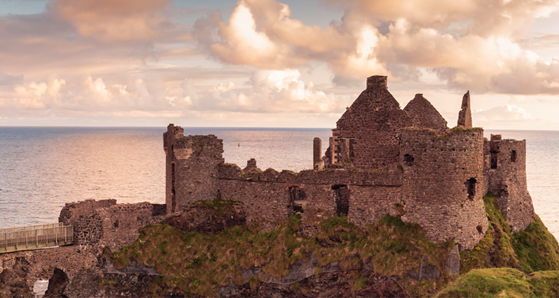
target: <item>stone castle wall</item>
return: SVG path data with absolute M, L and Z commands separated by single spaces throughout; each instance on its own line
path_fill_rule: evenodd
M 525 140 L 520 141 L 507 139 L 502 140 L 500 135 L 492 135 L 491 140 L 486 140 L 484 146 L 484 168 L 489 178 L 488 191 L 498 196 L 497 202 L 513 232 L 517 232 L 525 229 L 530 223 L 534 222 L 534 209 L 531 197 L 527 190 L 526 165 L 526 144 Z
M 203 136 L 184 136 L 182 128 L 170 124 L 168 128 L 168 132 L 164 134 L 164 145 L 167 160 L 166 165 L 166 198 L 167 212 L 169 213 L 177 211 L 194 202 L 200 200 L 209 200 L 215 198 L 214 195 L 217 191 L 217 165 L 223 162 L 222 154 L 223 150 L 222 140 L 213 135 Z
M 483 238 L 488 226 L 483 200 L 484 193 L 483 154 L 484 142 L 482 129 L 469 129 L 459 130 L 439 138 L 433 131 L 427 130 L 405 129 L 402 133 L 401 151 L 402 155 L 401 163 L 404 170 L 404 183 L 402 193 L 402 204 L 406 213 L 402 216 L 402 220 L 420 224 L 426 231 L 429 238 L 435 242 L 441 242 L 453 237 L 463 249 L 471 249 Z
M 136 240 L 139 235 L 139 229 L 144 226 L 154 223 L 165 215 L 165 209 L 160 205 L 146 202 L 133 204 L 116 204 L 116 200 L 111 199 L 98 201 L 90 200 L 74 203 L 67 203 L 62 209 L 59 221 L 67 225 L 73 225 L 74 233 L 74 243 L 78 245 L 95 245 L 106 246 L 114 250 L 118 249 L 123 246 L 132 244 Z
M 336 187 L 346 186 L 348 190 L 348 219 L 362 227 L 373 222 L 388 213 L 396 214 L 395 203 L 399 202 L 399 188 L 402 184 L 402 172 L 397 170 L 364 171 L 328 170 L 319 171 L 309 170 L 296 173 L 289 171 L 278 172 L 270 169 L 263 172 L 258 170 L 242 170 L 237 165 L 227 164 L 219 164 L 219 196 L 223 199 L 241 201 L 246 206 L 247 218 L 247 223 L 258 224 L 267 230 L 272 229 L 281 222 L 286 220 L 287 215 L 296 213 L 295 201 L 305 206 L 302 216 L 302 226 L 308 230 L 308 234 L 312 234 L 319 220 L 337 215 L 338 209 L 336 202 Z

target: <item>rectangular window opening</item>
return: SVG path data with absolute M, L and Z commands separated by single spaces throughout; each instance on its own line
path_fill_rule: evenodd
M 307 204 L 306 195 L 306 194 L 300 187 L 296 186 L 290 186 L 289 189 L 290 199 L 289 203 L 292 215 L 293 214 L 304 213 Z
M 339 216 L 347 216 L 349 213 L 349 207 L 350 193 L 348 187 L 345 185 L 335 185 L 331 187 L 334 192 L 334 200 L 336 208 L 336 215 Z
M 491 154 L 490 163 L 491 169 L 497 169 L 498 163 L 498 152 L 496 152 L 492 151 Z
M 476 186 L 477 180 L 474 178 L 472 178 L 468 180 L 465 183 L 469 199 L 472 200 L 475 198 L 476 190 Z
M 512 150 L 511 155 L 511 162 L 516 162 L 517 160 L 517 154 L 516 150 Z

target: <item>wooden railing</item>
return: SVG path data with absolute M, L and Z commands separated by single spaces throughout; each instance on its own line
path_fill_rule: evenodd
M 40 225 L 3 229 L 0 229 L 0 253 L 14 252 L 17 251 L 37 249 L 51 247 L 69 245 L 73 244 L 73 226 L 65 226 L 61 223 L 54 224 Z

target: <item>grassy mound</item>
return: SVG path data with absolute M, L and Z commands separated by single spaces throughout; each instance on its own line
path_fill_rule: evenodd
M 510 268 L 496 268 L 492 269 L 484 269 L 474 270 L 460 277 L 457 282 L 449 286 L 438 294 L 436 298 L 471 297 L 558 297 L 559 287 L 559 272 L 555 271 L 545 271 L 539 272 L 526 276 L 521 271 Z
M 314 270 L 319 275 L 323 266 L 336 262 L 348 274 L 353 275 L 354 283 L 352 289 L 356 291 L 366 286 L 365 282 L 367 278 L 361 275 L 364 264 L 371 263 L 375 274 L 403 277 L 400 282 L 412 296 L 428 296 L 434 293 L 450 280 L 445 272 L 446 257 L 450 249 L 455 245 L 451 242 L 439 244 L 429 242 L 420 227 L 414 224 L 405 224 L 400 219 L 387 216 L 370 226 L 364 231 L 347 221 L 346 217 L 333 217 L 321 222 L 319 233 L 313 237 L 307 238 L 297 234 L 300 222 L 300 217 L 292 216 L 276 230 L 266 233 L 256 232 L 245 226 L 237 226 L 226 230 L 218 234 L 210 234 L 182 231 L 165 224 L 145 227 L 135 243 L 109 255 L 116 268 L 123 268 L 133 260 L 154 267 L 163 277 L 157 279 L 149 289 L 150 295 L 156 297 L 172 292 L 188 295 L 214 296 L 220 287 L 228 285 L 230 280 L 238 285 L 249 284 L 253 289 L 263 282 L 274 278 L 279 280 L 288 275 L 290 266 L 299 260 L 304 262 L 314 258 L 319 261 Z M 419 282 L 407 277 L 410 270 L 419 271 L 422 255 L 427 255 L 428 264 L 435 266 L 442 275 L 436 280 Z M 247 273 L 255 267 L 259 268 L 256 275 Z
M 544 270 L 559 270 L 559 245 L 556 239 L 548 230 L 540 219 L 536 214 L 536 221 L 532 223 L 524 230 L 513 235 L 513 241 L 512 245 L 517 256 L 523 271 L 527 273 Z
M 484 197 L 485 207 L 489 223 L 489 228 L 484 238 L 471 251 L 464 251 L 460 253 L 461 259 L 461 274 L 465 274 L 473 269 L 490 268 L 501 268 L 506 267 L 519 269 L 526 273 L 543 270 L 555 270 L 559 269 L 559 245 L 556 239 L 547 229 L 536 214 L 536 221 L 532 223 L 523 231 L 511 235 L 511 230 L 500 210 L 496 202 L 496 196 L 489 194 Z

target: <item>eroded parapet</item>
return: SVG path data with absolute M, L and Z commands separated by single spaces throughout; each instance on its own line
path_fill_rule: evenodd
M 463 97 L 461 108 L 459 114 L 457 126 L 459 127 L 470 128 L 473 126 L 472 121 L 471 109 L 470 104 L 470 97 L 469 90 Z
M 436 242 L 442 242 L 453 237 L 462 250 L 472 248 L 483 238 L 488 226 L 483 200 L 484 192 L 483 153 L 484 147 L 483 130 L 478 128 L 472 129 L 455 129 L 449 134 L 442 136 L 438 136 L 432 130 L 406 129 L 402 130 L 401 151 L 401 161 L 404 172 L 404 181 L 402 189 L 402 204 L 404 213 L 402 220 L 419 224 L 424 228 L 430 240 Z
M 502 212 L 511 228 L 513 233 L 524 230 L 530 223 L 534 222 L 534 209 L 531 197 L 527 189 L 526 166 L 526 140 L 521 141 L 506 139 L 502 139 L 500 135 L 491 135 L 491 139 L 485 141 L 484 153 L 485 171 L 489 178 L 488 188 L 491 193 L 498 196 L 497 202 Z

